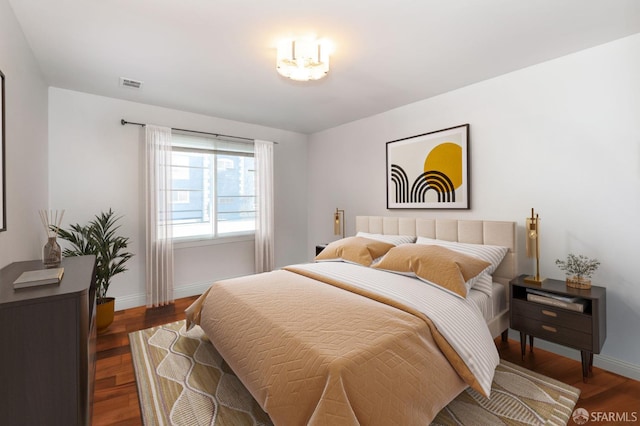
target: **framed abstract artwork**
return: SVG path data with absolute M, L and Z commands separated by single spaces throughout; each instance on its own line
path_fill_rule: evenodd
M 458 126 L 387 142 L 386 147 L 387 191 L 387 209 L 470 209 L 469 158 L 469 123 Z

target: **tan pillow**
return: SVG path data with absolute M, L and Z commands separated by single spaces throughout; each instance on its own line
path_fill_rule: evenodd
M 439 286 L 462 297 L 466 297 L 467 289 L 465 282 L 478 275 L 490 266 L 489 262 L 442 247 L 433 245 L 403 244 L 392 249 L 373 267 L 380 269 L 412 275 Z
M 366 266 L 370 266 L 374 259 L 382 256 L 390 250 L 395 245 L 362 237 L 348 237 L 331 243 L 314 259 L 317 261 L 342 261 L 356 263 Z

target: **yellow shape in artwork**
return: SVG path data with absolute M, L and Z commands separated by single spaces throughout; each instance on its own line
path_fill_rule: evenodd
M 463 175 L 462 170 L 462 147 L 456 143 L 446 142 L 437 146 L 430 151 L 425 160 L 424 167 L 425 172 L 433 170 L 439 171 L 445 174 L 452 182 L 455 189 L 459 188 L 462 184 Z

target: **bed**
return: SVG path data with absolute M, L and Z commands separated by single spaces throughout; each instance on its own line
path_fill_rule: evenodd
M 508 281 L 516 276 L 515 223 L 507 222 L 357 216 L 355 229 L 360 235 L 348 241 L 349 245 L 366 243 L 371 264 L 330 260 L 291 266 L 276 271 L 215 282 L 187 311 L 188 323 L 200 325 L 227 363 L 276 425 L 428 424 L 440 410 L 469 385 L 480 394 L 489 394 L 493 371 L 499 360 L 493 339 L 508 329 Z M 382 261 L 405 249 L 438 250 L 434 258 L 452 255 L 445 241 L 473 247 L 504 247 L 504 257 L 492 267 L 491 282 L 483 297 L 472 288 L 454 290 L 467 293 L 461 296 L 405 273 L 391 272 Z M 472 275 L 489 263 L 458 253 L 455 263 L 465 285 L 482 275 Z M 373 236 L 413 236 L 424 244 L 394 244 L 378 260 L 370 247 L 380 248 L 384 243 L 371 243 Z M 448 259 L 443 270 L 453 267 Z M 426 248 L 435 241 L 437 248 Z
M 495 310 L 487 322 L 490 332 L 494 338 L 501 334 L 504 340 L 509 327 L 508 293 L 510 281 L 518 275 L 517 262 L 518 257 L 516 249 L 516 223 L 507 221 L 456 220 L 446 219 L 433 219 L 402 217 L 356 216 L 356 232 L 364 232 L 397 235 L 413 235 L 442 240 L 474 244 L 493 245 L 509 248 L 507 253 L 498 267 L 492 275 L 494 285 L 492 301 L 495 305 Z

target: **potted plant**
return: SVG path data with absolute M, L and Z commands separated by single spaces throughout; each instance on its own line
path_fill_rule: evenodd
M 591 286 L 591 278 L 594 272 L 598 269 L 600 262 L 596 259 L 591 259 L 583 255 L 568 254 L 566 261 L 558 259 L 555 262 L 558 267 L 565 272 L 567 276 L 566 281 L 568 287 L 583 289 L 589 289 Z
M 120 226 L 117 222 L 121 217 L 116 216 L 110 208 L 109 212 L 99 214 L 85 226 L 77 224 L 71 225 L 69 230 L 55 228 L 60 238 L 69 242 L 72 246 L 63 250 L 62 255 L 66 257 L 86 255 L 96 255 L 96 290 L 97 318 L 96 318 L 98 333 L 105 331 L 114 319 L 115 298 L 106 296 L 112 277 L 127 270 L 124 264 L 134 255 L 126 250 L 129 243 L 129 237 L 115 235 Z

